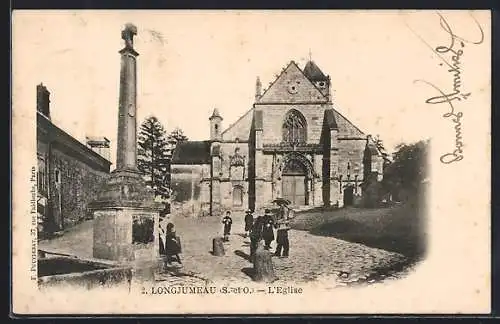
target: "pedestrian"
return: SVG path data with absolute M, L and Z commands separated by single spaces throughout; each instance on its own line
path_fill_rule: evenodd
M 164 256 L 166 254 L 165 251 L 165 239 L 166 233 L 164 229 L 163 229 L 161 225 L 159 227 L 159 252 L 160 256 Z
M 223 225 L 224 223 L 223 235 L 224 241 L 229 241 L 229 237 L 231 232 L 232 223 L 231 212 L 228 210 L 222 221 Z
M 265 244 L 264 248 L 268 251 L 271 247 L 270 245 L 274 238 L 274 225 L 275 223 L 273 214 L 272 214 L 270 209 L 265 209 L 265 213 L 262 220 L 263 223 L 262 236 L 264 240 Z
M 288 214 L 283 204 L 280 209 L 281 213 L 279 218 L 276 223 L 277 233 L 276 241 L 277 245 L 276 250 L 274 255 L 280 257 L 283 249 L 283 257 L 289 257 L 289 243 L 288 232 L 290 228 L 289 223 Z
M 252 210 L 248 209 L 246 212 L 245 219 L 245 237 L 249 237 L 249 233 L 253 225 L 253 217 Z
M 252 227 L 250 231 L 250 257 L 252 261 L 253 259 L 258 246 L 258 244 L 262 239 L 262 238 L 263 216 L 259 215 L 254 221 Z
M 166 243 L 165 252 L 167 261 L 167 265 L 172 261 L 176 260 L 179 264 L 183 264 L 179 255 L 182 251 L 180 237 L 176 235 L 175 227 L 173 223 L 167 223 L 166 239 Z

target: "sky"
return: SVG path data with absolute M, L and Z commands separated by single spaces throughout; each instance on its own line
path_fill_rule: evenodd
M 439 18 L 435 13 L 403 11 L 380 12 L 324 11 L 320 12 L 286 11 L 85 11 L 31 11 L 15 12 L 13 18 L 13 101 L 36 107 L 36 85 L 43 82 L 51 93 L 51 116 L 54 123 L 84 143 L 86 136 L 106 136 L 112 143 L 112 162 L 115 161 L 120 59 L 119 51 L 123 46 L 121 31 L 127 22 L 137 25 L 138 34 L 134 39 L 134 46 L 138 53 L 138 122 L 151 115 L 157 116 L 168 132 L 179 126 L 191 140 L 203 140 L 209 137 L 209 116 L 216 106 L 224 119 L 224 129 L 253 106 L 256 76 L 260 77 L 264 90 L 292 59 L 302 68 L 310 57 L 331 78 L 334 107 L 367 134 L 380 135 L 389 151 L 401 142 L 412 142 L 429 137 L 429 113 L 439 118 L 440 112 L 432 112 L 424 102 L 430 92 L 415 84 L 414 80 L 432 75 L 439 79 L 447 77 L 437 69 L 439 61 L 416 34 L 420 35 L 433 45 L 446 40 L 446 35 L 439 34 Z

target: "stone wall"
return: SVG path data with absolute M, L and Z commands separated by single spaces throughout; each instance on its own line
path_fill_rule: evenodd
M 207 212 L 210 207 L 210 187 L 209 180 L 211 175 L 209 164 L 204 164 L 200 165 L 171 165 L 171 187 L 173 192 L 172 209 L 173 213 L 185 214 L 187 216 L 198 216 Z
M 51 210 L 57 229 L 67 229 L 86 218 L 92 217 L 87 207 L 89 203 L 96 199 L 99 190 L 109 174 L 95 169 L 83 162 L 78 160 L 53 147 L 49 160 L 50 168 L 49 184 L 50 192 Z
M 338 175 L 342 175 L 343 180 L 346 180 L 348 175 L 350 175 L 352 180 L 354 181 L 356 175 L 358 176 L 358 180 L 362 182 L 364 172 L 363 159 L 365 151 L 366 139 L 350 139 L 348 140 L 339 140 L 339 151 L 338 149 L 339 158 L 338 165 L 336 169 Z
M 248 179 L 250 163 L 249 164 L 250 155 L 248 143 L 234 142 L 216 143 L 219 147 L 219 155 L 213 157 L 214 162 L 213 165 L 213 172 L 216 184 L 212 186 L 212 196 L 216 204 L 212 209 L 213 214 L 218 214 L 226 210 L 244 210 L 248 208 Z

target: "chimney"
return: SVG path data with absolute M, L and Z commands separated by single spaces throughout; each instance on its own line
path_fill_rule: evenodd
M 92 150 L 100 155 L 107 160 L 110 161 L 110 140 L 105 137 L 91 137 L 87 136 L 86 139 L 87 146 L 89 146 Z
M 50 93 L 47 89 L 43 84 L 44 83 L 40 83 L 37 87 L 37 111 L 44 115 L 45 116 L 49 119 L 50 119 Z

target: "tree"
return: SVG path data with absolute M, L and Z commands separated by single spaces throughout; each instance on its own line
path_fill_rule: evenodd
M 428 176 L 427 167 L 427 160 L 429 144 L 428 139 L 411 144 L 401 144 L 396 147 L 396 151 L 393 155 L 393 161 L 387 165 L 384 176 L 383 184 L 387 191 L 400 200 L 407 200 L 411 197 L 417 196 L 420 190 L 423 180 Z
M 188 140 L 188 137 L 184 135 L 183 131 L 179 128 L 175 128 L 173 131 L 168 134 L 167 139 L 168 152 L 167 154 L 171 160 L 173 152 L 178 143 L 184 142 Z
M 386 149 L 379 135 L 376 135 L 373 139 L 375 145 L 380 152 L 384 160 L 384 169 L 391 161 L 388 154 Z
M 141 124 L 138 139 L 138 169 L 144 173 L 144 177 L 146 184 L 154 190 L 155 196 L 164 199 L 168 198 L 168 184 L 166 180 L 168 178 L 169 170 L 168 148 L 168 144 L 165 136 L 166 134 L 163 126 L 156 117 L 150 116 Z

